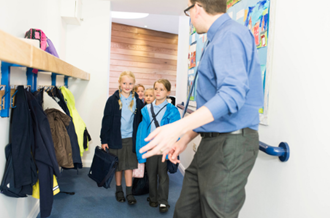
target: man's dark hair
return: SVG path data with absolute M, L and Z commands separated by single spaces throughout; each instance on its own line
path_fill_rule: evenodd
M 197 4 L 196 3 L 201 5 L 207 13 L 213 15 L 221 13 L 226 13 L 227 5 L 227 0 L 191 0 L 189 1 L 193 4 Z

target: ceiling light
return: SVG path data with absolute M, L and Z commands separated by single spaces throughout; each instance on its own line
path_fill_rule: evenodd
M 147 25 L 143 26 L 146 28 L 147 28 Z
M 112 18 L 125 19 L 137 19 L 144 18 L 146 17 L 150 15 L 147 13 L 140 13 L 124 12 L 112 11 Z

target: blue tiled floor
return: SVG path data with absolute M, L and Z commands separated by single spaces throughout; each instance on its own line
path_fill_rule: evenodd
M 137 204 L 132 206 L 128 205 L 127 202 L 123 203 L 117 202 L 115 198 L 115 183 L 114 178 L 110 189 L 106 189 L 97 187 L 96 183 L 87 176 L 88 172 L 88 168 L 79 169 L 79 174 L 74 170 L 63 171 L 62 175 L 58 180 L 61 191 L 75 192 L 75 195 L 69 195 L 61 193 L 54 196 L 54 200 L 52 212 L 50 218 L 113 218 L 138 218 L 173 217 L 175 204 L 180 194 L 182 186 L 183 176 L 179 171 L 174 174 L 169 174 L 170 179 L 169 202 L 171 206 L 168 212 L 164 214 L 160 214 L 158 208 L 154 208 L 150 207 L 147 201 L 148 195 L 136 196 Z M 40 218 L 40 214 L 39 216 L 36 218 Z

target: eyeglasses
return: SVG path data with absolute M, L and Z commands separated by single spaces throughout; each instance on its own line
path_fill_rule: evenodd
M 190 17 L 190 9 L 194 7 L 196 4 L 194 4 L 188 7 L 188 8 L 184 10 L 185 15 L 189 17 Z M 199 7 L 203 7 L 201 5 L 197 4 Z
M 188 7 L 188 8 L 184 10 L 185 15 L 189 17 L 190 15 L 190 14 L 189 10 L 195 6 L 195 4 L 192 5 Z

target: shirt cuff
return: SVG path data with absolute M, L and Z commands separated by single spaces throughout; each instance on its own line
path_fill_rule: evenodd
M 226 103 L 221 96 L 218 95 L 220 94 L 217 94 L 207 102 L 206 103 L 204 106 L 208 108 L 212 114 L 214 119 L 215 120 L 216 120 L 229 113 L 229 111 L 228 107 Z

